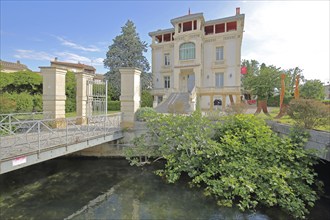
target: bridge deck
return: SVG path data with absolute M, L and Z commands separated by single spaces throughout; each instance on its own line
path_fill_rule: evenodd
M 4 173 L 47 160 L 72 153 L 84 149 L 107 142 L 119 139 L 123 137 L 120 127 L 121 117 L 121 113 L 116 114 L 93 116 L 86 118 L 47 119 L 39 120 L 8 120 L 0 119 L 0 174 Z M 81 120 L 86 123 L 81 124 Z

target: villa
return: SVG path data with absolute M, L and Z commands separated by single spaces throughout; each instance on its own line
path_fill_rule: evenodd
M 241 48 L 244 26 L 244 14 L 240 14 L 240 8 L 236 8 L 236 15 L 234 16 L 205 21 L 203 13 L 190 14 L 180 17 L 171 20 L 172 28 L 150 32 L 149 35 L 152 39 L 152 65 L 153 83 L 154 87 L 152 91 L 154 98 L 153 106 L 160 112 L 168 112 L 170 106 L 176 104 L 176 102 L 183 102 L 185 107 L 186 112 L 192 111 L 196 108 L 196 104 L 199 104 L 201 109 L 206 111 L 214 109 L 216 105 L 226 106 L 241 100 Z
M 15 62 L 11 62 L 5 61 L 0 60 L 0 68 L 1 72 L 12 73 L 12 72 L 25 71 L 31 71 L 27 66 L 23 64 L 19 61 L 18 60 L 15 64 Z
M 83 72 L 91 74 L 95 74 L 96 69 L 92 66 L 83 64 L 82 63 L 78 63 L 62 62 L 58 61 L 58 59 L 56 56 L 54 60 L 49 63 L 51 63 L 51 67 L 55 67 L 65 69 L 68 71 L 75 72 Z

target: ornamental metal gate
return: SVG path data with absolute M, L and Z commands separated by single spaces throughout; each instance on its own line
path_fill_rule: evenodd
M 108 88 L 108 84 L 107 80 L 98 80 L 94 79 L 92 80 L 87 80 L 87 101 L 86 110 L 87 116 L 98 115 L 106 115 L 107 113 L 107 108 Z

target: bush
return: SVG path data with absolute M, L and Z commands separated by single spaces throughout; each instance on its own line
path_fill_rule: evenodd
M 141 94 L 141 107 L 153 107 L 153 97 L 150 92 L 151 91 L 145 90 L 143 90 Z
M 14 94 L 13 95 L 16 101 L 16 112 L 32 112 L 33 106 L 33 95 L 32 97 L 29 93 L 25 93 L 24 91 L 24 93 Z
M 194 112 L 191 116 L 173 115 L 165 115 L 161 114 L 148 119 L 147 125 L 149 129 L 148 135 L 137 138 L 136 145 L 137 152 L 130 152 L 131 157 L 128 157 L 132 164 L 140 165 L 150 162 L 146 156 L 143 161 L 133 155 L 158 155 L 166 160 L 165 168 L 155 172 L 171 183 L 176 182 L 184 172 L 191 178 L 191 184 L 199 187 L 203 187 L 206 195 L 214 196 L 217 200 L 219 205 L 232 207 L 235 202 L 241 210 L 254 209 L 259 205 L 271 207 L 278 206 L 297 218 L 303 218 L 318 197 L 313 188 L 316 175 L 312 168 L 314 159 L 301 147 L 296 143 L 299 139 L 292 140 L 288 138 L 281 138 L 271 131 L 264 121 L 258 119 L 252 115 L 236 115 L 225 118 L 223 122 L 216 124 L 214 136 L 213 124 L 198 112 Z M 155 145 L 153 152 L 149 141 Z M 149 143 L 144 142 L 147 136 Z M 146 154 L 142 150 L 145 149 Z
M 9 113 L 15 112 L 16 110 L 16 101 L 12 98 L 10 94 L 6 93 L 0 95 L 0 114 Z
M 279 107 L 280 105 L 280 95 L 275 95 L 277 96 L 273 96 L 269 98 L 267 102 L 267 106 L 272 107 Z M 287 94 L 284 98 L 283 103 L 285 104 L 289 104 L 290 102 L 294 97 L 290 96 L 287 96 Z
M 76 110 L 76 99 L 74 98 L 67 97 L 66 101 L 65 102 L 65 110 L 67 113 L 70 112 L 75 112 Z
M 43 105 L 42 96 L 40 95 L 34 95 L 33 98 L 33 111 L 38 112 L 42 112 L 43 110 Z
M 141 108 L 140 108 L 136 111 L 135 116 L 137 121 L 147 121 L 147 120 L 149 117 L 153 117 L 157 114 L 155 110 L 155 109 L 148 107 L 143 107 Z
M 121 106 L 119 105 L 121 105 L 120 101 L 108 101 L 108 110 L 111 111 L 120 111 Z
M 288 110 L 288 115 L 295 121 L 298 126 L 303 126 L 304 128 L 311 129 L 317 127 L 315 126 L 320 126 L 324 125 L 328 123 L 330 119 L 330 106 L 328 106 L 324 104 L 320 101 L 309 99 L 295 99 L 290 102 Z

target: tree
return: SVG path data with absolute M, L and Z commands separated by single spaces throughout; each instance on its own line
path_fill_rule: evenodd
M 275 88 L 280 88 L 280 75 L 281 69 L 274 66 L 267 66 L 264 63 L 259 66 L 259 64 L 257 61 L 253 60 L 250 61 L 244 60 L 242 64 L 243 65 L 247 66 L 247 73 L 242 80 L 244 89 L 252 94 L 258 96 L 258 107 L 256 113 L 260 113 L 261 109 L 263 109 L 264 113 L 268 114 L 267 107 L 267 102 L 268 98 L 272 96 L 274 93 Z
M 134 67 L 142 70 L 142 75 L 141 79 L 144 79 L 143 74 L 145 74 L 150 68 L 149 62 L 143 54 L 143 53 L 147 52 L 147 42 L 141 41 L 134 24 L 132 21 L 128 20 L 122 28 L 121 34 L 115 37 L 112 45 L 110 45 L 104 61 L 104 67 L 109 68 L 109 72 L 105 74 L 108 78 L 111 89 L 112 87 L 113 95 L 112 99 L 118 100 L 120 95 L 120 77 L 119 68 L 124 67 Z
M 300 96 L 306 99 L 312 99 L 323 100 L 325 96 L 324 88 L 323 87 L 323 83 L 319 80 L 307 80 L 300 88 Z
M 300 77 L 300 81 L 304 81 L 304 76 L 302 74 L 303 70 L 298 67 L 294 67 L 296 68 L 292 68 L 285 71 L 284 72 L 286 75 L 285 82 L 286 94 L 290 96 L 293 96 L 295 87 L 295 83 L 297 75 L 301 76 Z

